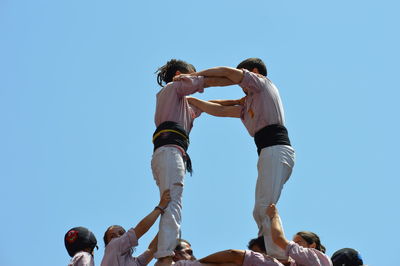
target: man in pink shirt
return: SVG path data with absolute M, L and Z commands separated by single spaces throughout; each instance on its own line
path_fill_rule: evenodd
M 181 215 L 182 205 L 182 195 L 184 184 L 184 178 L 186 170 L 192 172 L 191 161 L 187 151 L 189 144 L 189 134 L 192 128 L 194 119 L 200 115 L 201 111 L 188 103 L 186 96 L 198 92 L 203 92 L 204 87 L 213 86 L 222 86 L 231 82 L 225 78 L 188 77 L 184 80 L 180 81 L 173 81 L 173 77 L 185 73 L 193 73 L 195 70 L 194 66 L 185 62 L 180 60 L 172 59 L 157 70 L 157 82 L 163 88 L 157 93 L 156 100 L 155 122 L 156 128 L 153 136 L 154 151 L 151 164 L 154 178 L 159 188 L 160 192 L 166 189 L 170 189 L 171 193 L 171 202 L 160 220 L 157 251 L 154 256 L 158 259 L 156 265 L 171 265 L 175 247 L 180 234 Z
M 257 167 L 258 173 L 255 195 L 255 203 L 253 215 L 259 229 L 259 235 L 264 235 L 267 254 L 282 260 L 286 259 L 284 252 L 273 243 L 270 234 L 270 221 L 264 212 L 267 206 L 278 201 L 285 182 L 289 179 L 294 165 L 295 153 L 290 143 L 287 130 L 284 125 L 285 121 L 283 107 L 277 87 L 266 77 L 267 73 L 266 67 L 262 60 L 257 58 L 249 58 L 240 63 L 237 68 L 217 67 L 190 74 L 190 76 L 227 78 L 232 82 L 227 85 L 238 84 L 242 89 L 246 96 L 238 100 L 224 100 L 204 101 L 191 97 L 188 102 L 203 111 L 214 116 L 240 118 L 250 135 L 254 138 L 259 156 Z M 188 76 L 182 75 L 175 78 L 177 80 L 186 80 Z
M 152 260 L 157 244 L 157 235 L 150 244 L 148 249 L 144 253 L 137 257 L 132 257 L 133 249 L 138 245 L 138 241 L 150 228 L 155 222 L 160 215 L 164 213 L 164 211 L 171 199 L 169 190 L 165 190 L 162 195 L 159 203 L 154 210 L 139 222 L 135 227 L 125 231 L 125 229 L 118 225 L 110 226 L 106 231 L 103 238 L 105 245 L 105 250 L 101 265 L 104 266 L 143 266 L 148 264 Z

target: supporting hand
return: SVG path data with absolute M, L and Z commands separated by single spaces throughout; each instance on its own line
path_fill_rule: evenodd
M 164 209 L 169 205 L 167 204 L 171 201 L 170 190 L 168 189 L 164 191 L 161 196 L 160 201 L 158 206 Z

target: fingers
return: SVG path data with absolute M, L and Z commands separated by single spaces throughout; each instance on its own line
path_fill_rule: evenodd
M 271 204 L 267 207 L 266 211 L 267 217 L 268 215 L 271 219 L 274 215 L 275 217 L 275 215 L 277 211 L 275 204 Z
M 179 74 L 181 75 L 177 75 L 173 77 L 173 81 L 180 81 L 184 79 L 184 78 L 188 78 L 186 77 L 190 75 L 188 74 Z
M 160 204 L 159 204 L 162 208 L 166 208 L 168 205 L 168 204 L 171 200 L 170 190 L 168 189 L 163 192 L 160 200 Z

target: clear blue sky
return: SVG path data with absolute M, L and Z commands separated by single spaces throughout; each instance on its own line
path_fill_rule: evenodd
M 104 250 L 102 236 L 108 225 L 117 224 L 129 228 L 150 212 L 158 202 L 158 190 L 153 179 L 150 166 L 152 151 L 151 137 L 154 127 L 155 94 L 159 89 L 153 72 L 171 58 L 183 59 L 202 69 L 221 65 L 234 66 L 247 57 L 260 57 L 267 63 L 270 78 L 280 90 L 285 109 L 287 126 L 298 157 L 293 174 L 284 189 L 278 205 L 288 239 L 299 230 L 310 230 L 320 235 L 328 255 L 345 246 L 359 249 L 368 265 L 391 265 L 398 260 L 396 242 L 399 237 L 399 141 L 399 86 L 397 81 L 400 57 L 398 1 L 227 1 L 99 1 L 1 0 L 0 5 L 0 169 L 1 190 L 0 199 L 2 238 L 0 242 L 0 266 L 40 265 L 66 265 L 70 259 L 63 245 L 63 236 L 69 228 L 82 225 L 91 229 L 97 237 L 100 248 L 95 255 L 95 262 L 99 266 Z M 182 229 L 183 237 L 191 241 L 197 258 L 228 248 L 244 249 L 249 239 L 256 236 L 257 229 L 252 217 L 257 155 L 254 144 L 239 119 L 213 117 L 203 114 L 195 123 L 191 136 L 190 152 L 194 166 L 194 175 L 186 178 Z M 233 87 L 210 88 L 197 97 L 204 99 L 242 97 L 241 88 Z M 156 224 L 141 240 L 136 255 L 145 249 L 158 229 Z

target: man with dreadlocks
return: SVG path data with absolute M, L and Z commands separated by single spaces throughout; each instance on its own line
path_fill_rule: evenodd
M 204 87 L 215 86 L 225 86 L 233 82 L 225 78 L 188 77 L 180 81 L 173 81 L 174 76 L 182 74 L 189 74 L 196 71 L 193 65 L 181 60 L 172 59 L 157 70 L 157 82 L 163 88 L 157 93 L 156 100 L 155 122 L 156 128 L 153 136 L 154 151 L 151 164 L 154 178 L 159 188 L 160 192 L 170 188 L 171 200 L 160 220 L 158 239 L 158 248 L 155 256 L 158 260 L 156 265 L 171 265 L 174 252 L 180 233 L 182 198 L 185 171 L 192 172 L 191 162 L 187 151 L 189 144 L 189 134 L 192 127 L 194 119 L 200 115 L 201 111 L 188 103 L 186 96 L 198 92 L 203 92 Z

